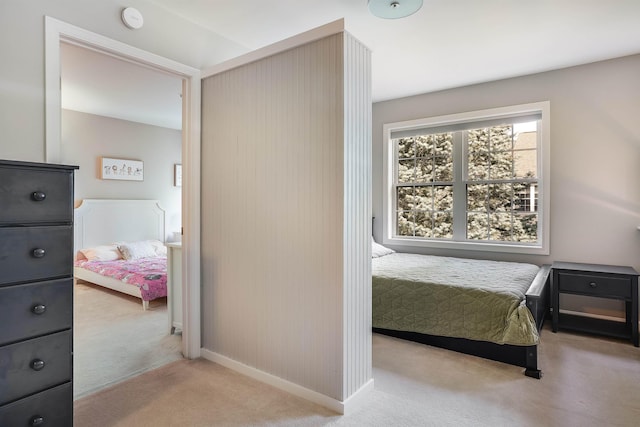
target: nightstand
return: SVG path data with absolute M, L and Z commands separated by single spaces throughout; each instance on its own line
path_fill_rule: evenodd
M 637 347 L 639 346 L 638 325 L 638 274 L 633 268 L 629 267 L 561 262 L 554 262 L 552 266 L 552 297 L 551 306 L 553 310 L 552 319 L 552 330 L 564 329 L 628 339 Z M 559 313 L 559 299 L 560 293 L 621 300 L 625 302 L 626 322 L 618 322 L 568 314 Z

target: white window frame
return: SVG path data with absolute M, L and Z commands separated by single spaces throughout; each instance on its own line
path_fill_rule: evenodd
M 384 124 L 383 129 L 383 244 L 401 246 L 497 252 L 543 255 L 549 255 L 550 224 L 550 101 L 538 102 L 434 117 Z M 539 171 L 538 189 L 539 193 L 538 204 L 538 222 L 540 241 L 536 244 L 517 244 L 506 242 L 459 240 L 441 240 L 394 236 L 394 174 L 395 166 L 394 145 L 391 138 L 392 132 L 447 125 L 484 120 L 507 118 L 528 114 L 541 114 L 538 132 L 539 143 L 537 153 L 537 160 Z M 454 206 L 454 221 L 460 220 L 460 215 L 466 217 L 466 206 Z

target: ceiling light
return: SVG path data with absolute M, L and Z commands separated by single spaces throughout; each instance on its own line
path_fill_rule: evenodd
M 368 7 L 372 14 L 378 17 L 386 19 L 394 19 L 406 17 L 415 13 L 422 7 L 423 0 L 368 0 Z

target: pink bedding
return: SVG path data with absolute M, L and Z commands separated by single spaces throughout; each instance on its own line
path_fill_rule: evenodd
M 75 262 L 75 266 L 89 270 L 101 275 L 110 277 L 138 287 L 141 290 L 142 300 L 147 301 L 153 300 L 167 295 L 167 263 L 165 257 L 152 257 L 132 260 L 96 261 L 79 260 Z

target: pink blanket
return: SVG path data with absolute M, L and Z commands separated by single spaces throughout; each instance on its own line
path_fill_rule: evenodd
M 75 266 L 89 270 L 101 275 L 110 277 L 138 287 L 141 291 L 142 299 L 148 301 L 167 295 L 167 266 L 166 258 L 162 257 L 151 257 L 132 260 L 100 261 L 94 261 L 80 260 L 75 262 Z

